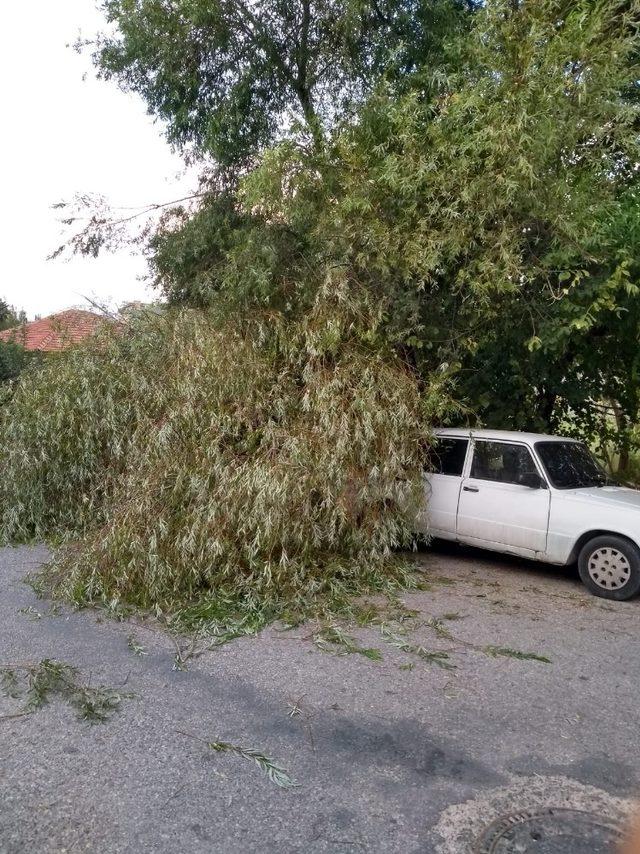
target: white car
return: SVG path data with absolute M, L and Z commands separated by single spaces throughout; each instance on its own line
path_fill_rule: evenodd
M 578 441 L 552 436 L 494 430 L 440 429 L 435 431 L 436 438 L 430 472 L 425 473 L 426 505 L 418 520 L 419 531 L 431 536 L 559 565 L 566 565 L 577 561 L 581 580 L 593 594 L 609 599 L 626 600 L 640 592 L 640 491 L 616 485 L 610 480 L 585 446 Z

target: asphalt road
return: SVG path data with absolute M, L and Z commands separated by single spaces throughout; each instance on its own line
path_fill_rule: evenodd
M 356 654 L 332 656 L 315 648 L 305 628 L 236 641 L 196 659 L 185 673 L 173 670 L 174 646 L 158 628 L 114 622 L 95 612 L 51 612 L 49 602 L 38 600 L 22 579 L 48 556 L 43 548 L 0 549 L 0 664 L 28 664 L 50 657 L 76 666 L 85 680 L 134 693 L 108 723 L 89 727 L 61 700 L 20 718 L 21 702 L 0 693 L 0 851 L 184 854 L 211 852 L 429 852 L 467 854 L 484 826 L 500 815 L 528 808 L 569 806 L 617 819 L 640 790 L 640 630 L 640 601 L 612 604 L 590 597 L 571 574 L 479 553 L 452 550 L 427 552 L 419 557 L 434 589 L 404 597 L 425 619 L 456 613 L 461 619 L 445 622 L 457 640 L 444 639 L 425 625 L 405 641 L 432 651 L 447 651 L 457 669 L 448 671 L 384 641 L 375 628 L 357 631 L 358 641 L 382 651 L 382 662 Z M 243 757 L 209 750 L 212 739 L 257 748 L 281 763 L 300 786 L 281 790 Z M 551 663 L 484 654 L 487 645 L 547 656 Z M 132 632 L 149 654 L 136 656 L 127 643 Z

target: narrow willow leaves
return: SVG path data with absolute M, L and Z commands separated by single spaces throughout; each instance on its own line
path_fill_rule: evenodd
M 9 407 L 0 414 L 2 464 L 0 533 L 3 540 L 58 537 L 67 542 L 53 569 L 60 590 L 75 601 L 126 602 L 136 606 L 169 609 L 213 593 L 219 601 L 260 602 L 330 594 L 366 578 L 378 588 L 390 577 L 396 547 L 409 544 L 411 516 L 422 496 L 421 470 L 429 429 L 417 380 L 399 359 L 376 342 L 376 311 L 353 297 L 355 286 L 339 279 L 328 283 L 311 312 L 294 324 L 274 313 L 229 321 L 219 312 L 150 312 L 26 375 Z
M 221 752 L 231 753 L 255 763 L 268 778 L 272 782 L 280 788 L 296 788 L 299 784 L 294 781 L 290 776 L 287 770 L 278 764 L 272 759 L 259 750 L 251 747 L 245 747 L 227 742 L 217 741 L 219 742 L 209 742 L 207 746 L 214 752 L 223 753 Z

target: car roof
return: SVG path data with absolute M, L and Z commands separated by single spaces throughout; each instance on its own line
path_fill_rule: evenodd
M 503 441 L 522 442 L 528 444 L 533 444 L 540 441 L 559 442 L 577 442 L 578 440 L 570 438 L 553 435 L 513 431 L 485 429 L 461 428 L 436 428 L 434 431 L 435 435 L 443 437 L 491 439 Z

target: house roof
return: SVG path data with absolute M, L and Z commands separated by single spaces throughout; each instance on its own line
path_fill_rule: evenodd
M 19 343 L 29 351 L 39 351 L 43 352 L 60 351 L 83 340 L 95 332 L 97 328 L 104 320 L 101 316 L 92 312 L 78 309 L 70 309 L 49 316 L 45 318 L 23 324 L 19 326 L 0 332 L 0 341 Z

